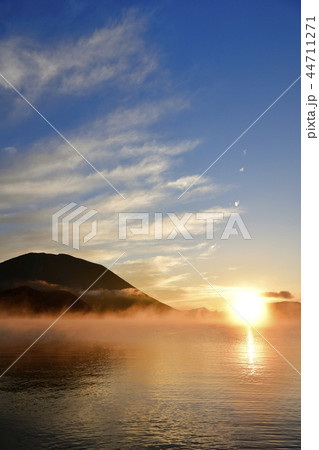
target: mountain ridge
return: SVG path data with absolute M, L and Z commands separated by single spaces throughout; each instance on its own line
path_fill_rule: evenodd
M 142 309 L 152 308 L 162 312 L 175 310 L 167 305 L 149 296 L 121 278 L 110 270 L 105 271 L 107 267 L 65 254 L 36 253 L 32 252 L 4 261 L 0 265 L 0 308 L 5 309 L 7 305 L 10 310 L 14 309 L 18 312 L 20 307 L 35 313 L 39 311 L 44 312 L 46 304 L 50 310 L 61 309 L 61 305 L 66 308 L 80 295 L 84 295 L 80 300 L 88 306 L 90 311 L 101 313 L 109 311 L 122 311 L 132 308 Z M 52 303 L 55 294 L 57 309 Z M 86 291 L 93 284 L 92 288 Z
M 107 268 L 103 266 L 86 260 L 62 253 L 58 254 L 30 252 L 10 259 L 0 263 L 0 286 L 8 282 L 8 278 L 12 282 L 18 282 L 24 280 L 32 281 L 37 280 L 43 280 L 50 284 L 55 284 L 78 289 L 87 289 Z M 105 283 L 107 283 L 107 288 L 112 289 L 117 289 L 132 288 L 133 286 L 115 274 L 110 269 L 94 285 L 95 289 L 103 288 Z

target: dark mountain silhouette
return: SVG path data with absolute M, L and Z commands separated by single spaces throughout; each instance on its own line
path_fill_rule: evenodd
M 4 310 L 8 313 L 15 314 L 36 314 L 53 313 L 62 312 L 78 298 L 70 292 L 60 290 L 44 291 L 40 291 L 26 286 L 22 286 L 16 288 L 0 292 L 0 309 Z M 86 303 L 80 299 L 72 307 L 72 312 L 79 312 L 86 313 L 92 311 L 92 308 Z
M 65 254 L 28 253 L 6 261 L 0 264 L 0 285 L 14 285 L 19 286 L 31 281 L 43 281 L 49 284 L 68 287 L 72 289 L 83 290 L 87 289 L 106 269 L 104 266 L 97 264 Z M 111 271 L 107 271 L 103 276 L 94 286 L 94 289 L 105 289 L 114 290 L 131 288 L 134 287 L 116 275 Z
M 301 317 L 301 303 L 297 301 L 282 301 L 280 302 L 272 302 L 267 304 L 268 311 L 273 319 L 274 320 L 287 321 L 291 322 L 292 321 L 300 321 Z
M 106 267 L 64 254 L 29 253 L 0 263 L 0 308 L 12 311 L 29 311 L 35 313 L 54 312 L 66 308 L 93 283 L 100 276 L 102 277 L 83 296 L 71 310 L 86 312 L 122 311 L 131 308 L 152 308 L 162 312 L 172 310 L 169 306 L 154 299 L 136 288 L 109 270 L 103 275 Z

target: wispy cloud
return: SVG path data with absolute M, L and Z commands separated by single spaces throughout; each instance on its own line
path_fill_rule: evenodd
M 291 299 L 295 297 L 290 293 L 292 292 L 286 291 L 281 291 L 279 292 L 265 292 L 261 294 L 263 296 L 269 298 L 276 298 L 287 299 Z
M 171 181 L 167 183 L 167 187 L 171 187 L 179 190 L 183 190 L 191 183 L 198 178 L 198 174 L 194 174 L 196 175 L 187 176 L 176 179 L 178 180 Z M 202 185 L 203 184 L 207 183 L 207 177 L 203 177 L 199 180 L 198 184 Z
M 155 70 L 157 63 L 153 53 L 146 46 L 142 36 L 144 29 L 144 22 L 136 18 L 133 13 L 128 13 L 122 20 L 106 26 L 76 40 L 72 39 L 64 40 L 59 42 L 43 44 L 21 36 L 11 37 L 0 42 L 0 71 L 19 89 L 30 99 L 34 99 L 42 93 L 51 91 L 54 95 L 61 94 L 73 94 L 82 95 L 87 92 L 98 87 L 101 83 L 108 82 L 119 84 L 141 83 L 149 73 Z M 0 83 L 4 88 L 9 88 L 2 79 Z
M 101 125 L 116 122 L 114 118 L 118 116 L 118 111 L 112 112 L 106 116 L 70 132 L 70 140 L 107 178 L 120 184 L 122 189 L 130 191 L 130 205 L 134 204 L 136 198 L 144 197 L 141 191 L 147 192 L 147 198 L 155 200 L 150 191 L 156 188 L 158 192 L 153 194 L 158 198 L 163 198 L 164 191 L 168 192 L 171 187 L 179 182 L 170 181 L 165 173 L 171 166 L 174 157 L 184 152 L 191 151 L 198 145 L 199 141 L 180 141 L 170 142 L 161 140 L 151 133 L 139 129 L 146 126 L 144 115 L 135 117 L 133 126 L 131 118 L 137 108 L 127 109 L 121 120 L 121 127 L 116 134 L 114 128 L 111 135 L 107 132 L 109 128 Z M 0 198 L 0 207 L 2 211 L 32 204 L 34 206 L 55 199 L 60 202 L 61 195 L 66 196 L 81 193 L 87 197 L 95 197 L 98 190 L 105 192 L 103 182 L 98 175 L 85 166 L 81 158 L 58 137 L 51 137 L 37 140 L 27 148 L 19 149 L 4 148 L 0 154 L 3 171 L 2 176 L 2 194 Z M 148 118 L 148 124 L 155 123 L 161 113 L 154 113 L 157 109 L 162 111 L 162 104 L 147 104 L 154 112 L 152 119 Z M 134 135 L 134 146 L 123 129 L 130 130 Z M 174 103 L 170 103 L 171 112 L 176 112 Z M 109 194 L 108 201 L 113 198 Z
M 17 151 L 17 149 L 13 146 L 8 146 L 3 148 L 2 147 L 1 152 L 6 154 L 7 155 L 14 155 Z
M 159 101 L 156 104 L 151 102 L 142 104 L 130 109 L 120 108 L 114 111 L 103 126 L 107 126 L 108 132 L 117 132 L 125 130 L 126 131 L 133 128 L 141 128 L 151 124 L 157 121 L 164 116 L 166 117 L 173 111 L 179 111 L 185 109 L 188 105 L 188 103 L 180 98 L 172 98 Z

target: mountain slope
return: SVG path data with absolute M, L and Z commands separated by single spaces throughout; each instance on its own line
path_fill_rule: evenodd
M 3 309 L 7 303 L 9 309 L 16 305 L 17 309 L 29 309 L 33 312 L 44 312 L 46 307 L 51 312 L 55 302 L 57 310 L 66 307 L 87 289 L 106 270 L 104 266 L 64 254 L 29 253 L 0 263 L 0 301 L 0 305 Z M 110 311 L 121 311 L 131 308 L 147 308 L 151 307 L 159 311 L 168 311 L 173 309 L 142 292 L 109 270 L 81 298 L 82 310 L 86 310 L 83 305 L 87 304 L 90 310 L 98 312 Z
M 65 254 L 28 253 L 6 261 L 0 264 L 0 285 L 21 285 L 25 282 L 40 280 L 44 281 L 49 284 L 78 289 L 87 289 L 106 269 L 104 266 Z M 109 289 L 122 289 L 133 288 L 131 285 L 109 270 L 94 286 L 94 290 L 102 288 Z
M 8 313 L 13 314 L 48 314 L 61 312 L 71 305 L 77 298 L 76 296 L 69 292 L 61 290 L 47 291 L 40 291 L 26 286 L 23 286 L 0 292 L 0 310 L 4 310 Z M 80 312 L 85 313 L 93 311 L 91 307 L 80 298 L 72 307 L 72 312 Z

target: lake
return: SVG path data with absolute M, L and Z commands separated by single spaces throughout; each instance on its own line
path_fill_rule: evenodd
M 1 449 L 27 449 L 31 448 L 68 449 L 182 448 L 189 449 L 287 449 L 300 448 L 300 377 L 261 337 L 246 327 L 228 327 L 220 325 L 147 322 L 100 320 L 90 322 L 62 319 L 54 331 L 50 330 L 17 364 L 0 379 L 0 395 Z M 4 329 L 1 340 L 1 369 L 8 367 L 50 321 L 44 319 L 33 326 L 31 321 L 19 320 L 12 329 Z M 284 326 L 262 331 L 272 344 L 300 370 L 300 328 Z

